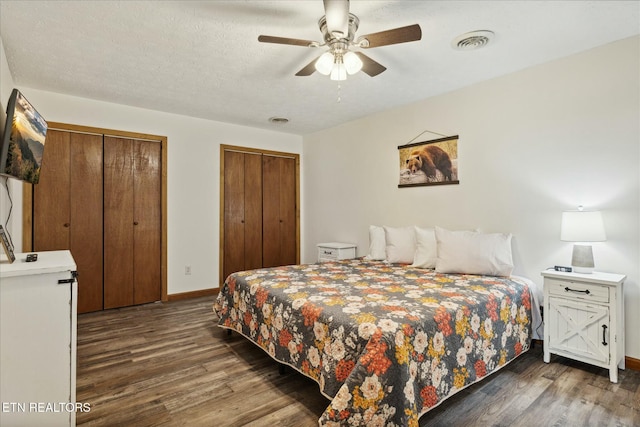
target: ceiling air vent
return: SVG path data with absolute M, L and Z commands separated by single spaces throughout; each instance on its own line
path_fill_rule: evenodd
M 479 49 L 487 45 L 495 34 L 491 31 L 485 30 L 480 30 L 463 34 L 455 38 L 452 42 L 452 48 L 459 50 L 474 50 Z
M 290 120 L 284 117 L 271 117 L 267 120 L 270 122 L 276 124 L 285 124 Z

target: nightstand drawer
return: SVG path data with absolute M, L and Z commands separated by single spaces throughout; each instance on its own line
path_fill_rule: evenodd
M 568 299 L 576 299 L 586 301 L 609 302 L 609 290 L 607 286 L 597 285 L 598 284 L 581 283 L 568 280 L 563 280 L 547 279 L 549 292 L 550 295 L 559 296 Z
M 356 258 L 356 245 L 352 244 L 331 242 L 333 243 L 322 243 L 317 245 L 318 249 L 318 262 L 325 262 L 348 259 Z
M 318 249 L 318 256 L 322 258 L 334 259 L 338 259 L 339 249 L 333 248 L 328 248 L 324 247 Z

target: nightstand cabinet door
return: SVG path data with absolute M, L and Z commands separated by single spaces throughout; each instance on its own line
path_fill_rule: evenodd
M 608 306 L 604 305 L 588 304 L 574 300 L 557 297 L 550 297 L 548 310 L 548 314 L 549 332 L 547 337 L 549 349 L 552 353 L 567 354 L 604 363 L 609 363 L 609 347 L 610 315 Z

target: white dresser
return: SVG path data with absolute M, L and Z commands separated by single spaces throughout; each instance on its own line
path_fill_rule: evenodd
M 0 426 L 75 426 L 76 374 L 77 285 L 75 278 L 76 264 L 69 251 L 38 252 L 38 261 L 26 263 L 26 254 L 17 253 L 15 263 L 9 264 L 7 260 L 0 262 L 0 399 L 2 403 L 0 414 Z
M 321 243 L 317 245 L 318 251 L 318 262 L 327 262 L 346 259 L 351 259 L 356 257 L 356 249 L 357 245 L 349 243 L 329 242 L 331 243 Z
M 591 274 L 557 272 L 553 270 L 546 270 L 541 273 L 544 278 L 544 362 L 549 363 L 551 353 L 609 369 L 611 382 L 618 383 L 618 368 L 625 369 L 625 353 L 624 302 L 623 285 L 626 275 L 595 272 Z

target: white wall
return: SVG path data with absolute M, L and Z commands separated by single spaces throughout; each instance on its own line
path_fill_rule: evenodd
M 358 255 L 366 255 L 368 245 L 368 225 L 438 225 L 454 229 L 479 227 L 484 231 L 512 232 L 516 274 L 524 275 L 541 284 L 540 271 L 555 264 L 570 265 L 572 243 L 559 241 L 561 211 L 583 206 L 603 211 L 608 241 L 593 245 L 597 270 L 626 273 L 626 355 L 640 359 L 640 316 L 639 251 L 640 147 L 640 38 L 634 37 L 420 102 L 309 135 L 304 137 L 304 262 L 315 260 L 315 244 L 324 241 L 341 241 L 358 243 Z M 426 129 L 449 135 L 459 134 L 459 185 L 398 188 L 398 148 Z M 434 135 L 424 135 L 422 140 L 438 138 Z
M 47 121 L 166 136 L 168 140 L 168 294 L 173 294 L 218 287 L 219 278 L 220 144 L 228 144 L 301 154 L 303 137 L 284 133 L 239 126 L 96 101 L 23 87 L 19 88 Z M 13 224 L 11 233 L 16 243 L 21 242 L 21 186 L 15 185 Z M 3 110 L 10 92 L 4 93 L 5 75 L 9 75 L 8 68 L 2 67 Z M 191 266 L 192 273 L 189 277 L 184 274 L 186 264 Z M 1 51 L 2 61 L 6 66 L 5 53 Z M 0 219 L 4 222 L 4 210 Z M 15 204 L 16 196 L 20 202 Z
M 20 208 L 22 204 L 22 185 L 19 181 L 12 179 L 8 179 L 7 184 L 10 194 L 7 194 L 4 184 L 6 178 L 0 177 L 0 209 L 0 224 L 4 227 L 6 225 L 17 251 L 21 250 L 22 237 L 21 233 L 22 227 L 21 214 L 16 214 L 16 209 Z M 3 133 L 6 116 L 6 105 L 14 86 L 13 79 L 9 69 L 2 40 L 0 38 L 0 138 Z M 11 208 L 11 200 L 13 203 L 13 211 Z

